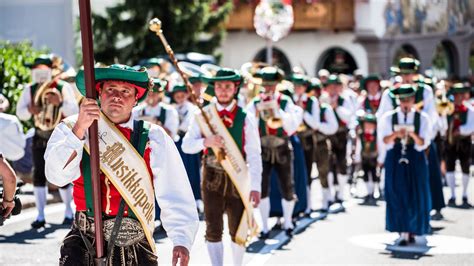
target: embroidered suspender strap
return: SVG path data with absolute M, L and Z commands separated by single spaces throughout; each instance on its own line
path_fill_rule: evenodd
M 419 112 L 415 112 L 414 123 L 415 128 L 415 132 L 418 136 L 419 135 L 420 127 L 420 118 L 421 114 Z
M 398 124 L 398 117 L 397 112 L 393 112 L 392 115 L 392 131 L 396 131 L 394 129 L 394 126 Z
M 123 198 L 122 198 L 120 202 L 120 206 L 119 207 L 117 216 L 116 216 L 113 228 L 111 234 L 108 244 L 106 255 L 108 259 L 110 256 L 119 232 L 122 221 L 123 216 L 126 203 L 125 202 Z
M 159 116 L 158 119 L 161 123 L 163 127 L 164 125 L 166 120 L 167 114 L 167 109 L 166 109 L 163 107 L 161 107 L 161 111 Z

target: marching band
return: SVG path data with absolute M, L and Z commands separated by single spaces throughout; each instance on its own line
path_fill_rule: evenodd
M 387 80 L 375 72 L 361 78 L 320 70 L 317 77 L 312 77 L 297 69 L 285 74 L 280 68 L 259 62 L 248 62 L 239 70 L 216 66 L 199 66 L 187 62 L 180 65 L 190 84 L 170 69 L 171 62 L 164 58 L 150 58 L 138 67 L 118 65 L 95 68 L 99 99 L 82 98 L 85 80 L 81 70 L 75 79 L 75 83 L 69 83 L 58 56 L 41 55 L 30 66 L 34 83 L 25 87 L 18 101 L 16 115 L 21 121 L 33 119 L 35 130 L 32 149 L 34 166 L 33 181 L 37 215 L 32 228 L 44 228 L 47 181 L 57 185 L 66 208 L 64 223 L 72 225 L 72 229 L 64 241 L 61 251 L 61 263 L 67 265 L 69 261 L 89 251 L 94 238 L 87 224 L 95 222 L 90 210 L 90 176 L 86 173 L 88 153 L 85 131 L 95 119 L 101 122 L 112 137 L 117 135 L 117 149 L 110 145 L 110 169 L 118 169 L 121 164 L 136 167 L 143 166 L 152 203 L 156 200 L 159 206 L 147 207 L 151 211 L 160 208 L 163 226 L 175 245 L 189 250 L 196 234 L 198 213 L 202 213 L 206 226 L 205 237 L 212 265 L 223 265 L 223 214 L 227 215 L 234 265 L 241 265 L 246 246 L 255 237 L 265 240 L 271 237 L 268 218 L 275 213 L 283 219 L 281 229 L 291 238 L 299 216 L 311 217 L 312 212 L 330 216 L 331 205 L 337 204 L 343 209 L 354 185 L 361 181 L 367 186 L 363 204 L 376 205 L 376 201 L 386 200 L 386 230 L 401 234 L 396 244 L 404 246 L 414 243 L 415 237 L 431 233 L 430 220 L 443 218 L 440 211 L 446 206 L 456 206 L 455 175 L 456 163 L 459 159 L 462 175 L 462 207 L 470 207 L 467 191 L 472 157 L 474 127 L 473 84 L 457 80 L 438 80 L 419 73 L 419 61 L 413 58 L 401 58 Z M 106 168 L 107 156 L 101 149 L 102 188 L 104 215 L 112 225 L 118 215 L 135 238 L 117 240 L 109 250 L 111 264 L 133 264 L 148 263 L 154 259 L 146 220 L 152 215 L 141 215 L 140 202 L 133 184 L 126 184 L 129 177 Z M 0 113 L 1 137 L 5 136 L 3 155 L 8 161 L 22 158 L 25 139 L 17 118 Z M 7 110 L 6 100 L 2 95 L 0 111 Z M 450 195 L 443 195 L 443 183 L 450 187 Z M 260 213 L 259 229 L 256 225 L 254 213 Z M 319 179 L 321 190 L 312 185 L 314 179 Z M 323 201 L 315 205 L 312 200 L 316 195 Z M 123 153 L 123 162 L 113 162 Z M 125 262 L 117 252 L 125 252 Z M 73 214 L 72 200 L 77 210 Z M 12 130 L 19 133 L 9 137 Z

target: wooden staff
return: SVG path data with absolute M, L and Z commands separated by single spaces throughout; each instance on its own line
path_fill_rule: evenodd
M 168 43 L 162 31 L 161 26 L 161 21 L 157 18 L 153 18 L 149 23 L 149 29 L 154 32 L 160 39 L 163 45 L 173 64 L 185 83 L 188 92 L 191 96 L 191 101 L 196 105 L 197 105 L 202 114 L 204 119 L 210 130 L 213 135 L 216 135 L 216 132 L 209 122 L 209 119 L 200 102 L 198 101 L 191 84 L 187 76 L 181 69 L 178 64 L 178 62 L 174 55 L 174 53 L 171 47 Z M 218 161 L 221 161 L 225 156 L 225 152 L 223 149 L 219 149 L 217 156 Z
M 94 121 L 88 131 L 90 147 L 90 155 L 91 175 L 93 192 L 92 199 L 93 197 L 94 216 L 95 238 L 96 257 L 94 259 L 96 265 L 105 265 L 104 243 L 102 215 L 101 198 L 101 189 L 100 185 L 98 133 L 98 125 L 97 121 Z M 95 87 L 94 61 L 91 22 L 91 15 L 90 0 L 79 0 L 80 22 L 82 46 L 84 70 L 84 74 L 86 91 L 86 97 L 88 98 L 97 99 L 97 94 Z

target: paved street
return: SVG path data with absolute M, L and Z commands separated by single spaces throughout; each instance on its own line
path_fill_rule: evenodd
M 315 265 L 334 264 L 346 265 L 351 264 L 377 265 L 386 264 L 420 265 L 424 264 L 435 265 L 474 265 L 474 213 L 472 209 L 448 208 L 444 210 L 445 220 L 431 222 L 435 233 L 425 238 L 418 238 L 415 246 L 403 248 L 392 246 L 393 242 L 398 236 L 384 231 L 384 221 L 385 209 L 384 202 L 379 202 L 377 206 L 364 206 L 361 199 L 352 199 L 345 203 L 346 211 L 329 215 L 325 220 L 319 220 L 316 216 L 312 219 L 306 218 L 300 221 L 297 228 L 298 233 L 289 243 L 285 235 L 279 231 L 272 232 L 273 239 L 267 240 L 266 243 L 256 242 L 251 244 L 243 262 L 247 265 L 284 265 L 307 264 Z M 47 206 L 46 215 L 49 226 L 43 231 L 34 231 L 30 229 L 30 222 L 35 218 L 35 211 L 31 209 L 26 210 L 20 216 L 10 219 L 0 230 L 0 265 L 57 265 L 60 243 L 69 229 L 58 224 L 62 222 L 63 207 L 60 203 Z M 196 265 L 210 264 L 204 239 L 205 224 L 201 221 L 201 226 L 191 253 L 191 264 Z M 171 261 L 171 243 L 163 233 L 156 233 L 156 238 L 160 265 L 168 265 Z M 226 246 L 225 263 L 231 263 L 230 247 Z M 360 184 L 357 191 L 362 195 L 365 190 Z M 474 200 L 474 194 L 471 188 L 470 197 Z M 319 198 L 315 197 L 315 203 L 319 202 Z M 226 234 L 225 239 L 230 241 Z

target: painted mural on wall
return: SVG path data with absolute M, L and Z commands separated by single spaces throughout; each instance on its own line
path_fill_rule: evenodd
M 388 0 L 385 10 L 386 30 L 386 35 L 413 34 L 440 33 L 447 33 L 452 34 L 466 27 L 470 21 L 474 19 L 474 0 Z

